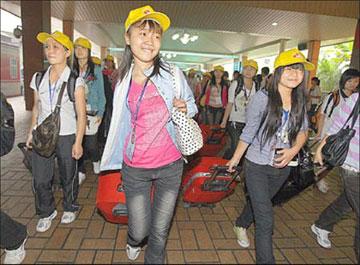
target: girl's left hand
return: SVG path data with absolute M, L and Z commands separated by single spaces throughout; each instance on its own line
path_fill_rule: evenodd
M 177 108 L 178 110 L 182 112 L 187 113 L 187 106 L 185 101 L 181 99 L 178 99 L 174 98 L 173 102 L 173 106 Z
M 293 158 L 297 153 L 296 154 L 292 148 L 288 149 L 284 148 L 284 149 L 278 151 L 277 154 L 280 155 L 278 158 L 274 159 L 275 163 L 274 162 L 274 167 L 278 168 L 282 168 L 288 165 L 288 164 Z

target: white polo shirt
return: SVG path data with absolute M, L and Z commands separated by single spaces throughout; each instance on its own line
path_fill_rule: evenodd
M 235 91 L 238 83 L 237 79 L 231 83 L 228 94 L 228 101 L 229 103 L 233 103 L 233 106 L 230 114 L 229 121 L 233 121 L 237 122 L 246 123 L 246 111 L 247 105 L 251 98 L 256 93 L 256 89 L 255 82 L 253 82 L 253 85 L 251 90 L 246 89 L 246 94 L 247 98 L 246 100 L 244 88 L 241 90 L 239 94 L 238 94 L 235 99 Z M 236 105 L 236 111 L 235 108 L 235 103 Z
M 51 87 L 49 83 L 49 73 L 52 66 L 49 67 L 44 75 L 39 87 L 38 93 L 39 99 L 38 105 L 39 107 L 38 112 L 39 110 L 37 125 L 41 124 L 46 117 L 50 115 L 52 111 L 54 111 L 56 104 L 63 82 L 67 82 L 71 71 L 67 65 L 57 82 Z M 76 133 L 76 113 L 75 106 L 74 102 L 70 101 L 67 91 L 67 87 L 65 87 L 61 103 L 60 116 L 60 135 L 70 135 Z M 84 87 L 85 84 L 83 78 L 76 78 L 75 91 L 80 87 Z M 33 90 L 37 91 L 36 84 L 36 72 L 32 78 L 30 86 Z

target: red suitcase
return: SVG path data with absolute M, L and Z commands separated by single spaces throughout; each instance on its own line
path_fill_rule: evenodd
M 195 154 L 198 156 L 217 156 L 217 155 L 222 149 L 225 145 L 226 140 L 225 133 L 225 129 L 221 129 L 218 125 L 206 125 L 202 124 L 198 126 L 201 128 L 203 136 L 204 142 L 204 146 Z
M 216 157 L 201 157 L 194 161 L 193 160 L 194 165 L 184 176 L 182 184 L 182 190 L 184 205 L 186 207 L 198 206 L 199 207 L 203 206 L 214 207 L 214 204 L 222 200 L 226 197 L 233 193 L 239 179 L 240 171 L 240 167 L 235 167 L 235 172 L 231 173 L 227 172 L 228 167 L 224 165 L 229 161 Z
M 96 206 L 99 211 L 104 218 L 108 221 L 114 223 L 127 224 L 128 220 L 125 195 L 122 185 L 121 173 L 118 171 L 112 171 L 100 175 L 98 181 L 98 186 L 96 198 Z

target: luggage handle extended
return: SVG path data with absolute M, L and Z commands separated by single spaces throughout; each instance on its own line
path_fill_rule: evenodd
M 230 186 L 240 174 L 241 170 L 241 166 L 234 167 L 235 171 L 233 172 L 228 172 L 228 166 L 218 166 L 216 165 L 212 167 L 211 166 L 210 170 L 213 171 L 211 177 L 203 183 L 202 188 L 202 190 L 207 191 L 228 191 L 230 187 Z M 216 183 L 216 179 L 217 175 L 222 172 L 231 174 L 232 175 L 232 179 L 225 185 L 219 185 Z

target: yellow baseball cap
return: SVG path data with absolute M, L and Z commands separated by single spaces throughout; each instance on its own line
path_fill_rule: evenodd
M 131 10 L 125 22 L 125 32 L 127 32 L 130 26 L 137 22 L 145 19 L 152 20 L 158 23 L 164 32 L 169 28 L 170 24 L 170 20 L 168 16 L 160 12 L 155 12 L 153 8 L 151 6 L 147 5 L 136 9 Z
M 66 48 L 72 52 L 73 50 L 73 44 L 69 37 L 65 34 L 61 32 L 57 31 L 55 31 L 51 34 L 45 32 L 41 32 L 37 34 L 37 39 L 40 43 L 44 43 L 48 40 L 47 39 L 51 38 L 63 45 Z
M 92 46 L 89 40 L 85 38 L 80 37 L 76 39 L 74 43 L 74 46 L 79 46 L 89 49 L 91 49 Z
M 285 66 L 293 64 L 300 63 L 304 65 L 305 70 L 306 70 L 310 71 L 315 69 L 315 67 L 312 63 L 308 62 L 303 54 L 296 48 L 285 51 L 279 54 L 277 58 L 275 59 L 274 68 L 275 69 L 281 66 Z
M 106 60 L 114 62 L 114 57 L 111 55 L 107 55 L 105 59 Z
M 214 71 L 217 70 L 224 72 L 224 67 L 220 66 L 222 65 L 218 65 L 214 67 Z
M 198 71 L 192 68 L 188 71 L 190 75 L 190 73 L 196 73 Z
M 258 65 L 256 61 L 251 59 L 249 60 L 245 60 L 243 64 L 243 67 L 250 66 L 254 68 L 254 70 L 255 68 L 257 73 L 258 69 Z
M 97 65 L 101 65 L 101 59 L 95 56 L 92 56 L 91 58 L 93 63 Z
M 208 76 L 210 79 L 212 76 L 210 72 L 206 72 L 202 75 L 204 76 Z

